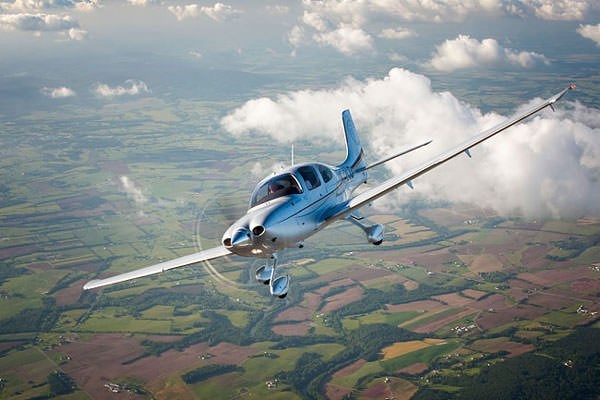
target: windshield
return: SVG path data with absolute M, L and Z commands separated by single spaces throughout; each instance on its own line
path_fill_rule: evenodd
M 256 189 L 253 194 L 250 206 L 253 207 L 273 199 L 293 194 L 298 194 L 302 193 L 300 186 L 295 178 L 290 174 L 285 174 L 277 176 L 264 183 Z

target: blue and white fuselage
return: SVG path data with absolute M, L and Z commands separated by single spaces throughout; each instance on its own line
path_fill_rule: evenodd
M 257 186 L 252 196 L 249 210 L 224 233 L 222 241 L 223 245 L 235 254 L 248 257 L 262 257 L 267 258 L 285 248 L 302 247 L 304 240 L 326 226 L 329 218 L 341 204 L 349 201 L 355 189 L 367 181 L 367 171 L 354 172 L 351 167 L 338 166 L 334 167 L 319 163 L 306 163 L 292 166 L 273 176 L 263 179 Z

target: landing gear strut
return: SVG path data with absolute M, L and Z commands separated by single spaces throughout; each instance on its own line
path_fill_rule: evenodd
M 367 240 L 374 245 L 378 246 L 383 243 L 384 237 L 384 227 L 380 224 L 369 226 L 363 224 L 359 221 L 363 218 L 351 215 L 345 219 L 361 228 L 367 237 Z

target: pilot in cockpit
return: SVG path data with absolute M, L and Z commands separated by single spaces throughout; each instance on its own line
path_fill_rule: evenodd
M 273 194 L 282 189 L 283 189 L 283 186 L 280 184 L 276 182 L 272 182 L 269 184 L 268 191 L 269 194 Z

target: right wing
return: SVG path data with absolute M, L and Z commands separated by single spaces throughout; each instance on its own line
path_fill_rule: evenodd
M 346 217 L 354 210 L 367 204 L 379 198 L 393 190 L 405 184 L 409 184 L 414 179 L 439 166 L 464 152 L 468 153 L 469 149 L 516 124 L 547 107 L 553 107 L 554 103 L 564 96 L 567 91 L 575 88 L 574 84 L 570 86 L 536 106 L 517 116 L 500 124 L 493 128 L 483 132 L 453 149 L 434 158 L 428 162 L 401 175 L 392 178 L 373 188 L 366 191 L 347 201 L 325 218 L 329 222 Z
M 164 262 L 151 266 L 103 279 L 93 280 L 86 283 L 83 287 L 84 290 L 110 285 L 138 278 L 163 272 L 169 270 L 181 267 L 226 256 L 232 253 L 223 246 L 219 246 L 211 249 L 205 250 L 192 254 Z

